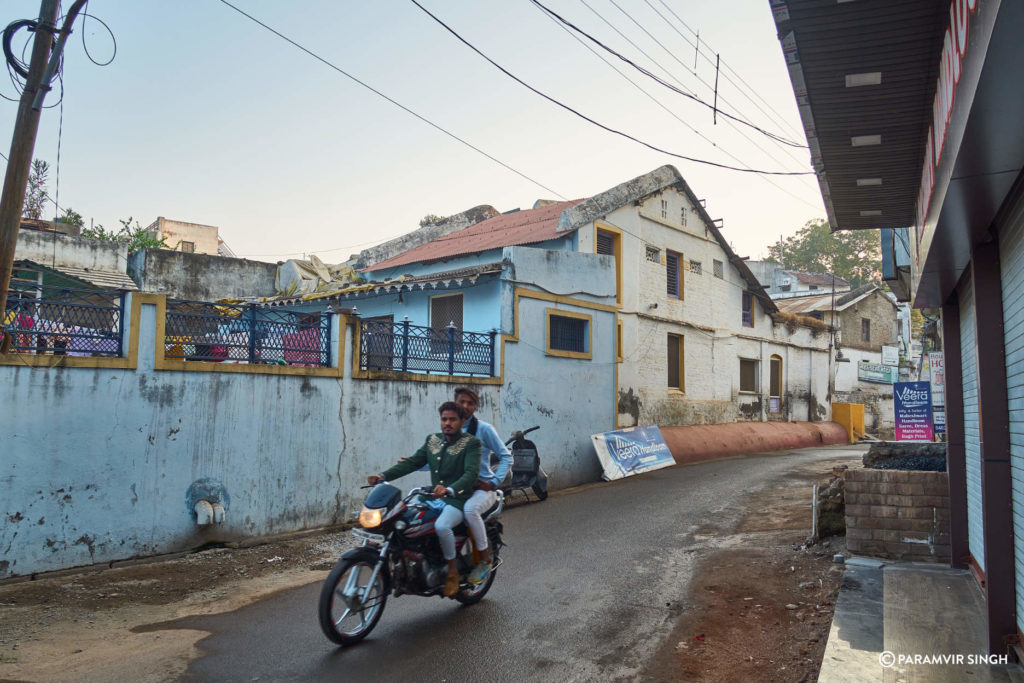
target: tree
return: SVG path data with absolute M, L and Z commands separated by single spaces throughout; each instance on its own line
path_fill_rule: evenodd
M 421 228 L 442 223 L 446 220 L 446 217 L 433 214 L 427 214 L 418 222 Z
M 819 219 L 810 221 L 794 235 L 770 246 L 767 261 L 778 263 L 787 269 L 810 272 L 829 273 L 849 281 L 854 288 L 880 281 L 881 244 L 879 230 L 842 231 L 833 233 L 827 221 Z
M 143 249 L 166 249 L 170 248 L 163 238 L 158 236 L 153 232 L 141 227 L 137 220 L 133 222 L 133 217 L 123 220 L 119 220 L 122 226 L 119 231 L 107 230 L 102 226 L 98 224 L 94 227 L 84 228 L 81 233 L 82 237 L 87 237 L 127 245 L 130 254 Z
M 74 225 L 80 227 L 84 226 L 84 219 L 79 213 L 70 208 L 66 208 L 63 215 L 55 219 L 56 222 L 64 223 Z
M 22 214 L 25 218 L 38 219 L 42 218 L 45 204 L 50 198 L 46 187 L 49 168 L 49 164 L 45 161 L 40 159 L 35 159 L 32 163 L 28 178 Z

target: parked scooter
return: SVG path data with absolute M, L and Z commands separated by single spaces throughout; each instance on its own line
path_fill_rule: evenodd
M 403 498 L 401 490 L 385 481 L 372 486 L 359 516 L 360 527 L 351 531 L 363 542 L 360 546 L 344 553 L 323 584 L 318 605 L 319 622 L 323 632 L 330 640 L 341 645 L 355 644 L 371 632 L 381 617 L 388 595 L 442 596 L 448 570 L 433 526 L 440 511 L 418 500 L 421 494 L 430 495 L 430 488 L 415 488 Z M 452 597 L 466 606 L 481 601 L 493 583 L 500 560 L 503 527 L 498 519 L 503 508 L 504 494 L 498 490 L 498 500 L 483 516 L 494 567 L 482 582 L 473 585 L 466 578 L 477 562 L 466 527 L 462 525 L 455 528 L 456 556 L 460 577 L 459 591 Z
M 548 497 L 547 485 L 548 481 L 548 476 L 541 467 L 540 460 L 536 445 L 531 441 L 526 439 L 525 435 L 540 428 L 539 425 L 525 430 L 515 430 L 506 444 L 510 449 L 513 459 L 510 475 L 499 486 L 499 490 L 503 491 L 505 495 L 510 497 L 514 491 L 520 491 L 529 499 L 528 489 L 532 491 L 541 502 Z

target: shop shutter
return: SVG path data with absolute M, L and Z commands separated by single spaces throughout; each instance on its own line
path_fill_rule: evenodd
M 967 504 L 969 551 L 984 571 L 984 546 L 981 477 L 979 409 L 977 367 L 973 283 L 969 273 L 959 291 L 961 351 L 962 356 L 964 427 L 966 459 Z
M 1019 202 L 999 231 L 1005 349 L 1009 419 L 1011 474 L 1013 480 L 1012 501 L 1014 531 L 1017 541 L 1014 545 L 1016 585 L 1016 615 L 1018 629 L 1024 632 L 1024 543 L 1020 543 L 1024 536 L 1024 299 L 1020 294 L 1024 285 L 1024 200 Z

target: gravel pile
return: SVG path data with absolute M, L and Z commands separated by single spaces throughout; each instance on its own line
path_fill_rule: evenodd
M 946 461 L 945 457 L 917 455 L 907 455 L 885 460 L 878 460 L 871 466 L 875 469 L 894 470 L 906 470 L 927 471 L 946 472 Z

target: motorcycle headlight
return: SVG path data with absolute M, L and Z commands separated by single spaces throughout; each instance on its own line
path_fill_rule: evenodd
M 363 507 L 359 515 L 359 522 L 362 527 L 369 529 L 375 528 L 380 526 L 382 517 L 383 510 L 379 508 L 371 508 Z

